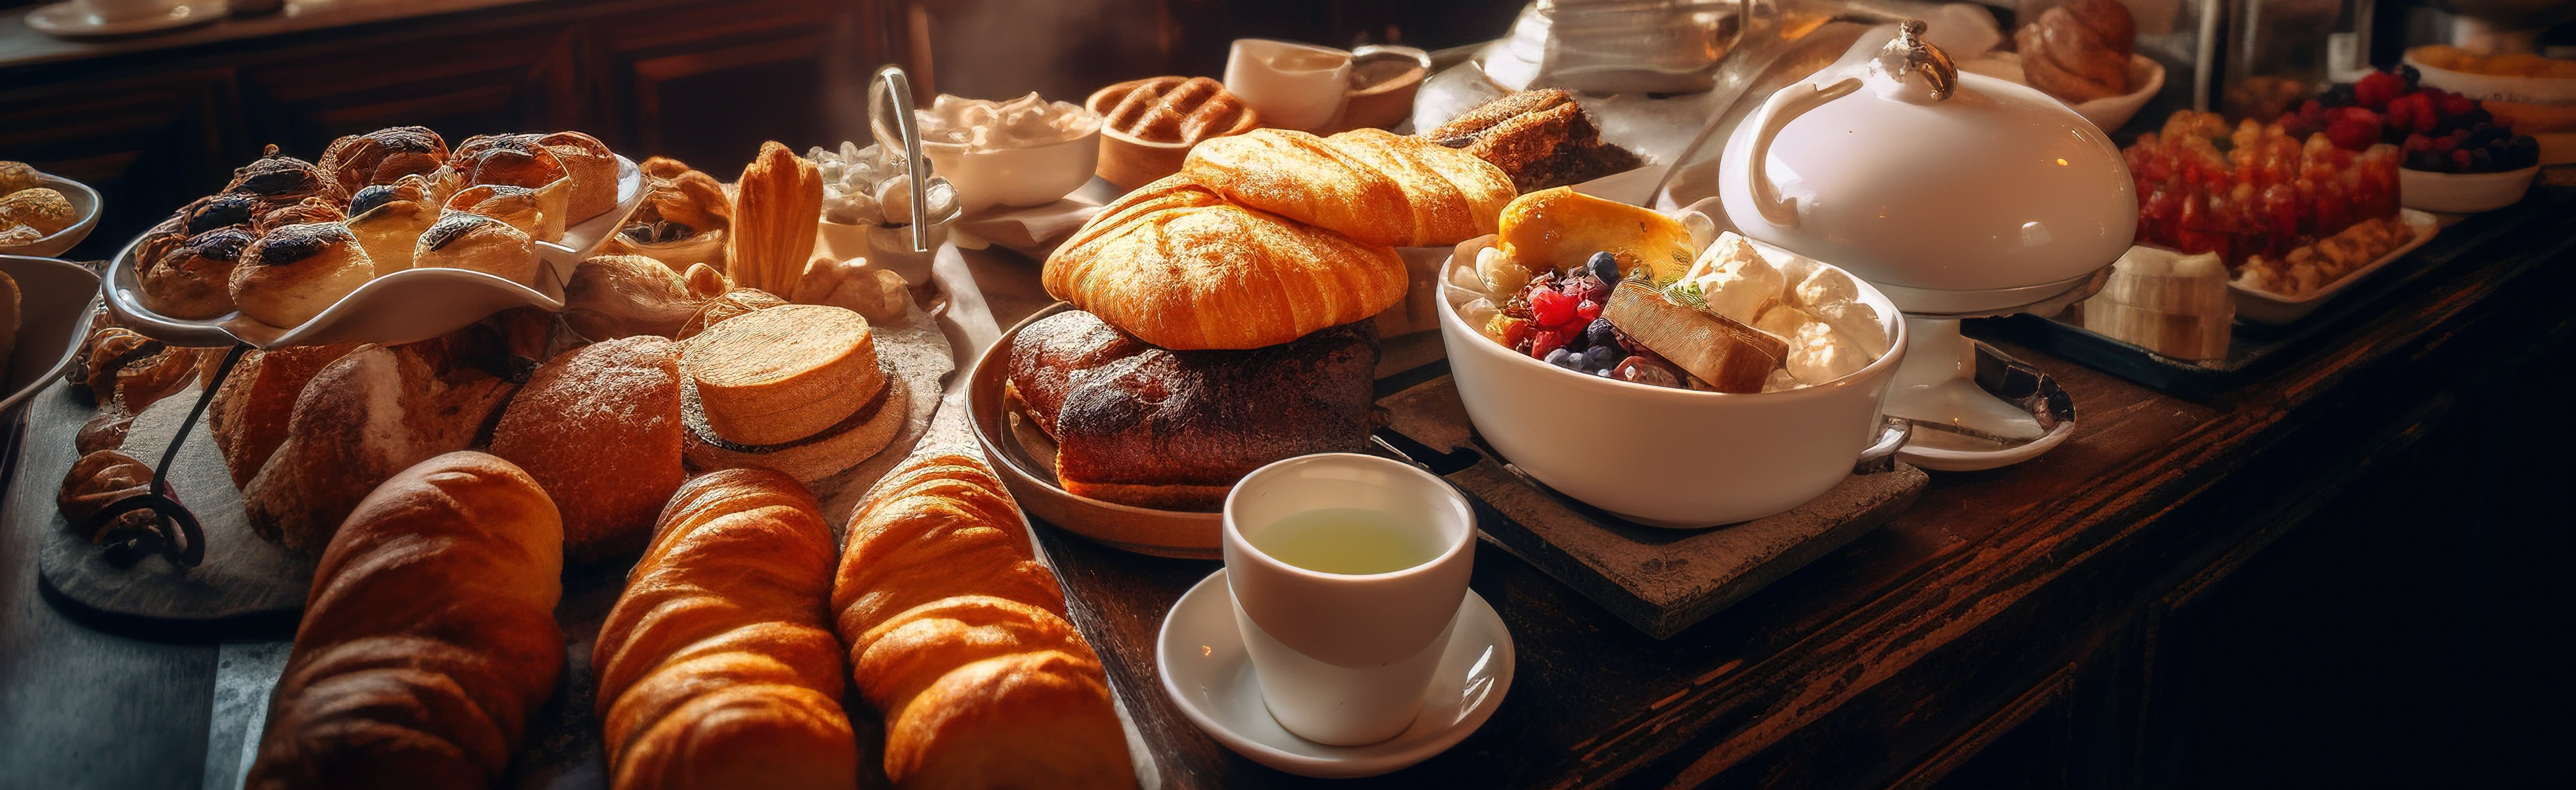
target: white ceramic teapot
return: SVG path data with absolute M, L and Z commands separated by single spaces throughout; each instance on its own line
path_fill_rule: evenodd
M 1954 314 L 2015 308 L 2060 294 L 2111 263 L 2131 245 L 2137 210 L 2132 184 L 2118 149 L 2103 133 L 2059 102 L 2031 89 L 1981 75 L 1958 72 L 1944 52 L 1918 38 L 1924 23 L 1909 21 L 1870 32 L 1834 64 L 1774 94 L 1730 135 L 1722 157 L 1719 192 L 1731 221 L 1746 235 L 1840 266 L 1881 287 L 1906 312 Z

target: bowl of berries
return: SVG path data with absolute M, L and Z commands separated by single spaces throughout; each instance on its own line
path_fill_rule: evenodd
M 1881 436 L 1882 406 L 1907 343 L 1901 315 L 1879 290 L 1835 267 L 1729 233 L 1718 234 L 1705 216 L 1676 217 L 1562 189 L 1525 194 L 1504 209 L 1498 234 L 1459 244 L 1442 271 L 1445 308 L 1438 313 L 1445 348 L 1460 397 L 1480 437 L 1504 460 L 1561 494 L 1641 524 L 1687 529 L 1739 522 L 1785 512 L 1822 494 L 1852 473 L 1855 461 Z
M 2473 213 L 2505 207 L 2521 200 L 2537 173 L 2541 150 L 2536 138 L 2516 133 L 2509 119 L 2499 119 L 2473 98 L 2421 83 L 2420 71 L 2411 65 L 2370 73 L 2354 83 L 2335 86 L 2280 120 L 2285 133 L 2298 139 L 2319 132 L 2339 148 L 2356 152 L 2381 143 L 2399 146 L 2402 159 L 2399 188 L 2403 207 L 2432 212 Z

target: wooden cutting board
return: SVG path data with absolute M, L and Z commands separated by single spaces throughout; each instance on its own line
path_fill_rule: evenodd
M 1666 529 L 1633 523 L 1566 497 L 1529 478 L 1477 439 L 1451 377 L 1443 373 L 1384 395 L 1377 403 L 1389 412 L 1389 431 L 1420 446 L 1408 448 L 1398 441 L 1390 449 L 1438 473 L 1469 495 L 1476 508 L 1479 528 L 1489 538 L 1655 638 L 1667 638 L 1888 521 L 1911 505 L 1929 482 L 1924 471 L 1901 464 L 1886 472 L 1853 475 L 1817 498 L 1788 512 L 1749 522 L 1697 530 Z

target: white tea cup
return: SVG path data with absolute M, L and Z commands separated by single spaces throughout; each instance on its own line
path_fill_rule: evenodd
M 97 23 L 123 22 L 166 14 L 179 4 L 181 0 L 75 0 L 77 7 Z
M 1316 454 L 1275 462 L 1244 477 L 1226 498 L 1222 520 L 1222 549 L 1237 621 L 1264 700 L 1274 719 L 1296 736 L 1327 745 L 1352 746 L 1381 742 L 1406 731 L 1417 717 L 1465 597 L 1473 560 L 1474 517 L 1465 499 L 1445 481 L 1406 463 L 1360 454 Z M 1410 562 L 1385 572 L 1358 574 L 1325 572 L 1294 564 L 1276 552 L 1291 546 L 1273 528 L 1342 507 L 1379 516 L 1353 527 L 1379 530 L 1407 550 L 1399 561 L 1392 552 L 1381 561 Z M 1297 560 L 1316 565 L 1315 557 L 1292 555 Z
M 1350 90 L 1351 53 L 1338 49 L 1284 41 L 1246 38 L 1232 42 L 1223 81 L 1225 88 L 1261 116 L 1266 125 L 1293 130 L 1317 130 L 1337 119 Z

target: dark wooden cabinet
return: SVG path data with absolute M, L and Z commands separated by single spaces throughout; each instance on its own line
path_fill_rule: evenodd
M 863 79 L 830 79 L 827 62 L 875 64 L 900 59 L 881 19 L 890 5 L 879 0 L 565 0 L 492 4 L 489 0 L 428 0 L 394 18 L 155 48 L 105 46 L 81 57 L 13 61 L 0 49 L 0 155 L 94 185 L 107 203 L 94 235 L 67 255 L 79 259 L 104 258 L 177 206 L 220 187 L 233 169 L 274 143 L 291 156 L 314 159 L 338 136 L 398 125 L 427 125 L 455 143 L 479 133 L 568 129 L 590 131 L 630 158 L 667 155 L 727 174 L 772 138 L 798 148 L 835 144 L 847 131 L 826 119 L 828 106 L 856 106 L 859 98 L 828 95 L 863 88 Z

